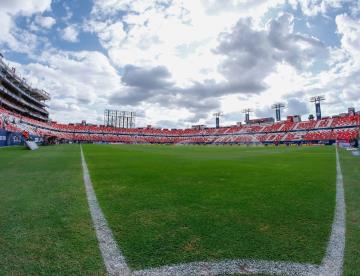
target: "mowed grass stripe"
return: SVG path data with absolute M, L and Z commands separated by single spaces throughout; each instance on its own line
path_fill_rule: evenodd
M 343 150 L 340 152 L 344 181 L 346 208 L 346 242 L 345 251 L 344 274 L 351 276 L 360 275 L 360 208 L 359 204 L 360 200 L 360 158 L 357 156 L 352 156 L 351 152 Z
M 232 147 L 182 147 L 152 146 L 118 146 L 86 145 L 84 149 L 94 187 L 103 210 L 130 266 L 135 269 L 196 261 L 206 261 L 228 259 L 259 259 L 319 264 L 323 258 L 330 233 L 335 201 L 335 148 L 255 148 L 253 152 L 246 148 Z
M 68 275 L 75 274 L 94 275 L 105 274 L 105 270 L 103 265 L 89 213 L 82 178 L 79 146 L 58 146 L 43 148 L 37 151 L 29 151 L 20 147 L 3 149 L 0 153 L 0 179 L 0 275 L 48 275 L 53 274 Z

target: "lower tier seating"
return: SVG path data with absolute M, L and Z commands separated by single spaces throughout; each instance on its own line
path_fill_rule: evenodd
M 21 116 L 0 107 L 0 127 L 10 132 L 22 132 L 24 130 L 33 135 L 42 137 L 49 136 L 64 140 L 73 141 L 105 142 L 116 143 L 167 143 L 174 144 L 178 143 L 187 144 L 199 144 L 264 143 L 308 142 L 333 140 L 352 141 L 359 138 L 360 117 L 359 115 L 337 118 L 328 118 L 318 121 L 309 121 L 297 123 L 287 122 L 278 122 L 271 125 L 237 126 L 233 126 L 218 128 L 207 128 L 199 130 L 193 129 L 159 129 L 147 128 L 117 129 L 101 126 L 93 126 L 68 124 L 60 124 L 53 122 L 48 123 Z

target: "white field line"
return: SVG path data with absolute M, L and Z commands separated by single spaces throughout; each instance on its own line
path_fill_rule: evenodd
M 262 273 L 272 275 L 306 276 L 311 275 L 319 275 L 319 271 L 320 267 L 317 265 L 286 262 L 275 261 L 253 260 L 240 260 L 227 260 L 216 262 L 196 262 L 183 264 L 172 266 L 166 266 L 158 268 L 152 268 L 133 272 L 132 275 L 151 276 L 192 275 L 212 275 L 235 274 L 245 274 L 245 275 Z
M 338 276 L 342 275 L 343 267 L 344 252 L 345 248 L 346 216 L 346 208 L 344 196 L 343 177 L 339 157 L 338 148 L 336 148 L 336 169 L 337 173 L 336 188 L 336 201 L 335 212 L 330 238 L 324 259 L 323 258 L 322 263 L 320 275 L 331 275 Z
M 134 271 L 130 271 L 115 241 L 98 204 L 92 186 L 86 163 L 81 148 L 81 153 L 84 177 L 90 209 L 96 231 L 98 236 L 99 244 L 107 270 L 110 275 L 133 275 L 156 276 L 167 276 L 174 275 L 178 276 L 187 275 L 208 275 L 231 274 L 256 274 L 261 273 L 273 275 L 294 275 L 298 276 L 305 275 L 331 275 L 338 276 L 342 275 L 343 260 L 345 244 L 345 205 L 344 198 L 343 179 L 339 159 L 338 151 L 336 148 L 336 166 L 337 170 L 336 193 L 336 200 L 335 213 L 330 238 L 324 259 L 321 265 L 277 261 L 255 260 L 237 259 L 239 260 L 226 260 L 215 262 L 195 262 Z M 101 214 L 101 226 L 106 228 L 106 232 L 102 227 L 99 231 L 97 224 L 99 219 L 93 218 Z M 93 204 L 94 206 L 95 212 L 91 210 Z M 90 193 L 91 199 L 89 197 Z
M 100 250 L 102 255 L 107 272 L 111 275 L 129 275 L 130 271 L 120 250 L 119 249 L 111 231 L 99 205 L 93 188 L 88 169 L 84 156 L 83 151 L 81 146 L 81 157 L 83 173 L 83 177 L 86 190 L 87 199 L 92 219 L 99 245 Z

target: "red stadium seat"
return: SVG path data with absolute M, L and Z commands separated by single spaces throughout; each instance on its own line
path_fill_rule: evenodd
M 219 144 L 228 143 L 265 143 L 326 141 L 331 140 L 351 141 L 359 137 L 360 115 L 332 118 L 328 118 L 318 121 L 308 121 L 296 123 L 290 122 L 278 122 L 270 125 L 240 126 L 236 126 L 217 128 L 207 128 L 199 130 L 193 129 L 176 129 L 172 130 L 166 129 L 138 128 L 128 129 L 89 125 L 60 124 L 53 122 L 47 123 L 19 115 L 0 107 L 0 126 L 11 132 L 21 132 L 25 130 L 33 135 L 40 136 L 54 136 L 60 139 L 72 141 L 102 142 L 117 143 L 194 143 L 198 144 L 211 143 Z

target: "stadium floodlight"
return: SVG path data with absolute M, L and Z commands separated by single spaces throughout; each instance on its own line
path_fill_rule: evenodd
M 285 104 L 281 103 L 277 103 L 272 105 L 272 109 L 283 108 L 285 107 Z
M 284 108 L 285 106 L 285 104 L 281 103 L 277 103 L 272 105 L 272 109 L 275 109 L 276 113 L 276 119 L 277 121 L 281 121 L 281 108 Z
M 249 108 L 245 109 L 243 109 L 242 112 L 244 113 L 248 113 L 253 112 L 253 110 Z
M 321 112 L 321 102 L 326 100 L 324 96 L 315 96 L 310 98 L 310 102 L 315 103 L 316 116 L 317 120 L 321 120 L 322 117 Z
M 314 96 L 316 97 L 312 97 L 310 98 L 310 102 L 316 102 L 314 103 L 319 102 L 326 100 L 325 99 L 325 97 L 323 96 Z
M 106 109 L 104 112 L 104 125 L 109 127 L 120 128 L 134 128 L 135 124 L 136 112 L 126 111 L 114 110 Z
M 243 113 L 245 114 L 245 123 L 249 122 L 250 120 L 250 113 L 254 111 L 253 110 L 249 108 L 245 109 L 243 109 L 242 112 Z
M 213 115 L 215 118 L 216 128 L 219 128 L 220 126 L 220 117 L 223 116 L 223 112 L 215 112 L 217 113 L 213 113 Z
M 223 112 L 217 112 L 212 114 L 214 115 L 212 116 L 219 117 L 220 117 L 224 115 Z

